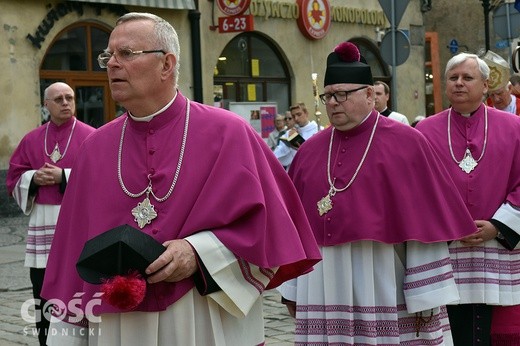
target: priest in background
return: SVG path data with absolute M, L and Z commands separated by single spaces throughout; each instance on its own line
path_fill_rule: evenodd
M 518 270 L 520 263 L 520 250 L 518 246 L 520 227 L 520 118 L 485 105 L 483 101 L 487 92 L 490 81 L 490 69 L 484 60 L 473 54 L 461 53 L 449 59 L 445 69 L 446 91 L 451 107 L 420 122 L 415 128 L 425 135 L 434 148 L 453 180 L 458 191 L 478 228 L 478 232 L 452 242 L 449 248 L 460 299 L 447 307 L 455 345 L 489 345 L 491 340 L 493 345 L 518 345 L 520 338 L 520 278 Z M 495 305 L 498 313 L 493 312 Z
M 36 323 L 40 345 L 45 345 L 48 332 L 49 321 L 46 314 L 41 311 L 48 302 L 40 296 L 48 258 L 55 230 L 57 219 L 71 172 L 71 168 L 79 151 L 79 147 L 89 134 L 93 132 L 94 128 L 78 120 L 75 116 L 76 112 L 75 95 L 73 89 L 65 83 L 57 82 L 47 87 L 44 91 L 44 107 L 49 113 L 49 121 L 26 134 L 15 150 L 10 160 L 6 181 L 9 194 L 12 195 L 24 214 L 30 216 L 26 240 L 25 266 L 29 267 L 33 296 L 37 303 L 37 315 L 40 319 Z

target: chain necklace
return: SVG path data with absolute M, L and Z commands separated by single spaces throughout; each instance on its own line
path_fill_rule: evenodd
M 334 186 L 335 180 L 332 179 L 330 165 L 331 167 L 331 156 L 333 140 L 334 132 L 334 127 L 332 130 L 329 144 L 327 164 L 327 175 L 328 181 L 330 188 L 327 194 L 322 199 L 317 202 L 318 211 L 320 216 L 325 214 L 332 209 L 333 205 L 331 198 L 338 192 L 344 191 L 351 186 L 358 174 L 365 160 L 372 143 L 378 122 L 379 120 L 380 114 L 378 113 L 366 148 L 360 161 L 352 177 L 346 186 L 342 188 L 337 188 Z
M 448 116 L 448 124 L 447 128 L 448 136 L 448 143 L 452 159 L 455 161 L 462 170 L 468 174 L 475 169 L 479 162 L 483 157 L 487 146 L 488 124 L 488 111 L 487 106 L 484 106 L 485 112 L 485 118 L 484 141 L 482 151 L 480 156 L 476 161 L 473 157 L 468 147 L 466 148 L 465 153 L 463 158 L 460 162 L 455 158 L 452 146 L 451 135 L 451 125 L 450 127 L 451 119 L 451 112 L 452 108 L 449 109 Z
M 59 149 L 58 142 L 57 140 L 54 148 L 51 154 L 48 153 L 47 146 L 47 139 L 49 126 L 51 121 L 48 122 L 46 128 L 45 134 L 44 141 L 45 154 L 55 163 L 56 163 L 64 157 L 65 157 L 67 151 L 75 128 L 77 119 L 75 117 L 74 120 L 70 134 L 65 148 L 63 154 L 61 154 Z
M 125 131 L 128 121 L 128 117 L 125 119 L 122 130 L 121 135 L 118 153 L 118 177 L 120 185 L 124 193 L 130 197 L 134 198 L 138 198 L 146 193 L 146 197 L 131 211 L 135 221 L 141 229 L 146 225 L 151 223 L 151 221 L 157 217 L 157 213 L 150 201 L 149 196 L 152 195 L 157 202 L 164 202 L 170 197 L 175 187 L 179 175 L 183 160 L 187 138 L 190 112 L 190 106 L 189 101 L 186 97 L 186 117 L 180 151 L 179 158 L 174 176 L 169 190 L 166 195 L 160 198 L 156 196 L 154 192 L 150 175 L 148 177 L 149 182 L 146 188 L 142 191 L 138 193 L 131 193 L 124 184 L 122 176 L 122 153 Z

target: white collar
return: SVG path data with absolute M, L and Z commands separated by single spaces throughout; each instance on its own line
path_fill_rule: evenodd
M 155 116 L 163 112 L 168 108 L 171 106 L 171 105 L 175 100 L 178 94 L 178 92 L 176 92 L 175 96 L 174 96 L 170 102 L 169 102 L 162 108 L 156 112 L 150 115 L 143 117 L 137 117 L 133 116 L 130 112 L 128 112 L 129 116 L 134 120 L 140 122 L 148 122 L 152 120 Z

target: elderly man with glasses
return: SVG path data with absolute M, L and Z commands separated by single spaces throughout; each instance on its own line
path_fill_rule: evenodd
M 444 305 L 459 298 L 450 263 L 447 242 L 477 230 L 455 187 L 425 138 L 413 129 L 381 115 L 374 108 L 375 94 L 370 66 L 364 63 L 356 45 L 344 41 L 328 56 L 324 81 L 324 91 L 319 97 L 325 105 L 331 126 L 308 139 L 297 152 L 288 173 L 299 193 L 321 251 L 323 259 L 313 271 L 283 284 L 279 289 L 289 310 L 296 318 L 295 343 L 323 345 L 450 345 L 451 337 Z
M 44 92 L 44 106 L 50 116 L 49 121 L 25 135 L 14 152 L 10 160 L 7 176 L 7 184 L 8 190 L 24 213 L 30 215 L 25 258 L 25 266 L 30 268 L 30 277 L 33 288 L 33 295 L 36 300 L 39 319 L 36 323 L 40 345 L 46 345 L 47 330 L 49 323 L 45 314 L 40 312 L 47 303 L 40 295 L 47 263 L 58 215 L 73 164 L 78 154 L 80 145 L 95 129 L 75 118 L 76 108 L 74 92 L 70 86 L 61 82 L 56 82 L 46 88 Z
M 262 292 L 311 269 L 320 259 L 320 254 L 294 187 L 265 142 L 245 120 L 226 110 L 190 101 L 178 88 L 181 55 L 177 32 L 167 21 L 153 14 L 131 12 L 118 19 L 110 36 L 107 49 L 99 58 L 100 66 L 106 66 L 112 97 L 128 111 L 99 129 L 86 141 L 78 161 L 60 217 L 45 279 L 43 296 L 76 308 L 50 322 L 52 345 L 94 344 L 99 345 L 237 345 L 260 345 L 265 343 Z M 120 228 L 133 230 L 134 236 L 125 240 L 123 248 L 140 249 L 125 255 L 104 255 L 114 240 L 106 236 Z M 162 250 L 151 254 L 136 238 L 147 239 Z M 139 287 L 139 297 L 132 290 L 119 299 L 116 294 L 123 287 Z M 90 244 L 99 244 L 100 251 L 79 257 Z M 120 261 L 126 263 L 129 270 L 114 270 Z M 86 312 L 86 316 L 77 316 L 76 311 Z

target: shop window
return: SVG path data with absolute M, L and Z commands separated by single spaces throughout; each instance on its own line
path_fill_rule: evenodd
M 228 108 L 229 102 L 259 102 L 276 103 L 278 113 L 282 113 L 289 109 L 290 103 L 290 79 L 287 66 L 279 51 L 269 39 L 256 33 L 244 33 L 238 35 L 229 42 L 221 53 L 214 70 L 214 99 L 217 106 Z

